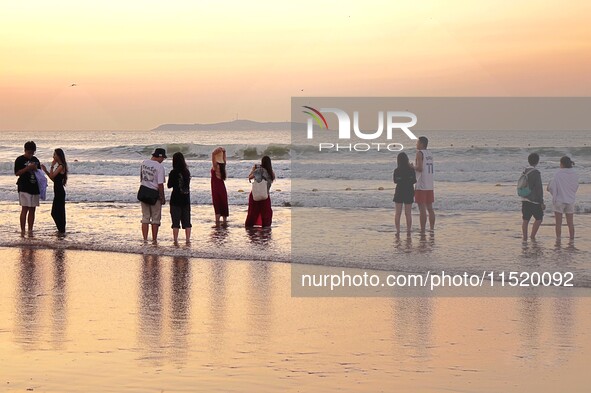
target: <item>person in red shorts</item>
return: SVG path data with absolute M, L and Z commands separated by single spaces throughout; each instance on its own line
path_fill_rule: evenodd
M 434 197 L 434 172 L 432 152 L 427 149 L 428 145 L 428 138 L 424 136 L 420 136 L 416 144 L 417 151 L 415 159 L 415 169 L 417 176 L 417 181 L 415 187 L 415 201 L 418 206 L 420 214 L 420 231 L 424 234 L 428 215 L 431 230 L 434 230 L 435 222 L 435 214 L 433 209 Z

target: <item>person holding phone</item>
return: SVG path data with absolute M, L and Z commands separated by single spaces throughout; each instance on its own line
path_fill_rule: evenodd
M 275 174 L 273 170 L 271 160 L 269 156 L 264 156 L 261 161 L 260 165 L 255 164 L 248 177 L 249 181 L 252 181 L 257 184 L 264 184 L 266 188 L 266 195 L 259 199 L 254 197 L 252 190 L 249 196 L 248 210 L 245 222 L 245 227 L 249 228 L 255 226 L 270 227 L 272 222 L 273 212 L 269 193 L 272 183 L 275 179 Z M 256 187 L 254 184 L 253 189 Z
M 24 144 L 24 154 L 20 156 L 15 160 L 14 169 L 14 174 L 18 177 L 17 186 L 19 197 L 19 203 L 21 207 L 20 222 L 21 234 L 25 235 L 25 225 L 28 224 L 28 232 L 32 235 L 35 218 L 36 208 L 40 203 L 40 191 L 37 179 L 34 172 L 40 168 L 40 162 L 34 155 L 36 151 L 36 145 L 34 141 L 29 141 Z

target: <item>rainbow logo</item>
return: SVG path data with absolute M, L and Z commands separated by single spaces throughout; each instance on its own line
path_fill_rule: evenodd
M 311 116 L 321 128 L 328 129 L 328 125 L 326 120 L 324 116 L 321 113 L 321 112 L 311 107 L 307 106 L 303 106 L 303 108 L 309 109 L 302 111 L 302 112 Z

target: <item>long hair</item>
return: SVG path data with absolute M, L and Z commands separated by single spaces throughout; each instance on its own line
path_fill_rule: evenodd
M 408 155 L 406 153 L 402 152 L 397 155 L 397 168 L 401 171 L 406 172 L 410 172 L 411 168 Z
M 190 173 L 188 169 L 184 155 L 180 152 L 178 152 L 173 154 L 173 168 L 183 175 L 184 178 L 187 179 L 190 177 Z
M 226 173 L 226 163 L 219 163 L 219 162 L 217 163 L 220 171 L 221 180 L 223 180 L 225 181 L 227 176 Z
M 266 169 L 268 173 L 271 177 L 272 181 L 276 180 L 275 179 L 275 175 L 273 171 L 272 166 L 271 160 L 269 156 L 263 156 L 261 162 L 261 166 L 265 169 Z
M 68 173 L 68 167 L 64 151 L 60 148 L 58 148 L 54 150 L 54 152 L 58 157 L 62 166 L 64 167 L 64 174 L 63 183 L 64 187 L 67 183 Z

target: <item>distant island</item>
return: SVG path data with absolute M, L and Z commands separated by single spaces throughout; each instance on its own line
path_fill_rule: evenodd
M 190 124 L 163 124 L 153 129 L 152 131 L 251 131 L 267 131 L 290 130 L 292 129 L 292 124 L 297 127 L 305 128 L 305 124 L 301 123 L 283 122 L 260 122 L 249 120 L 234 120 L 234 121 L 205 124 L 200 123 Z

